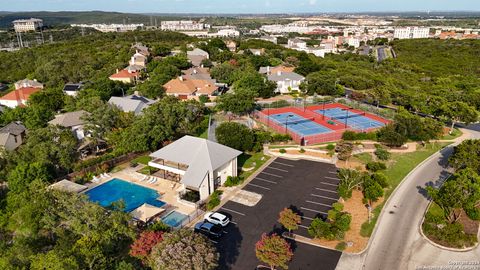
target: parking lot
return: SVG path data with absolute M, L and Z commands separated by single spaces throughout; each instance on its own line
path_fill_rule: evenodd
M 279 213 L 285 207 L 291 208 L 302 216 L 302 222 L 299 229 L 295 233 L 304 236 L 308 236 L 307 229 L 311 222 L 316 217 L 326 216 L 332 205 L 338 198 L 336 187 L 339 181 L 336 175 L 336 169 L 334 165 L 304 160 L 292 160 L 277 158 L 255 178 L 245 186 L 244 190 L 261 194 L 263 198 L 253 207 L 230 201 L 219 210 L 231 216 L 233 221 L 225 230 L 226 234 L 215 244 L 219 247 L 221 269 L 254 269 L 260 263 L 255 257 L 255 244 L 260 238 L 262 233 L 268 233 L 275 232 L 280 234 L 284 231 L 282 227 L 277 221 Z M 297 242 L 291 241 L 294 256 L 289 265 L 289 269 L 335 269 L 341 253 L 337 251 L 315 247 Z

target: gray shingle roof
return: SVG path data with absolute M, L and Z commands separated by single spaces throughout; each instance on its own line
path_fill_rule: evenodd
M 149 106 L 154 103 L 155 103 L 155 100 L 152 100 L 145 97 L 134 95 L 129 95 L 131 96 L 121 97 L 111 97 L 108 102 L 113 105 L 119 107 L 122 111 L 127 112 L 134 112 L 135 114 L 139 114 L 145 108 Z
M 289 80 L 300 81 L 305 79 L 304 77 L 294 72 L 282 72 L 280 73 L 276 73 L 268 75 L 268 80 L 272 81 L 276 81 L 276 82 L 280 81 Z
M 187 135 L 176 141 L 153 153 L 150 156 L 155 159 L 159 158 L 188 165 L 188 169 L 182 177 L 181 182 L 188 186 L 200 188 L 205 175 L 209 171 L 213 171 L 240 155 L 242 152 L 231 148 L 205 139 L 189 136 Z
M 55 116 L 55 119 L 54 119 L 48 122 L 52 125 L 57 125 L 65 127 L 72 127 L 82 125 L 84 124 L 84 120 L 80 119 L 85 115 L 89 113 L 87 112 L 82 110 L 80 111 L 72 112 L 61 114 Z
M 18 136 L 19 135 L 26 131 L 26 129 L 24 125 L 18 122 L 12 122 L 7 125 L 1 128 L 0 129 L 0 134 L 10 134 Z

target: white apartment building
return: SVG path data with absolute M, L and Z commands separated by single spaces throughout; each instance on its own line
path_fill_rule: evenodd
M 15 20 L 13 21 L 14 29 L 17 32 L 24 32 L 35 31 L 43 27 L 43 19 L 31 18 L 29 19 L 25 19 Z
M 353 46 L 354 48 L 358 48 L 360 46 L 360 42 L 361 42 L 360 38 L 354 37 L 349 37 L 348 40 L 348 46 Z
M 209 33 L 208 36 L 211 37 L 238 37 L 240 36 L 240 32 L 238 30 L 232 29 L 222 29 L 215 33 Z
M 429 38 L 429 33 L 430 29 L 429 28 L 421 27 L 407 27 L 403 28 L 395 28 L 394 33 L 394 38 L 399 39 L 414 39 L 425 38 Z
M 71 27 L 92 28 L 97 30 L 101 32 L 121 32 L 134 31 L 144 27 L 144 24 L 71 24 Z
M 184 20 L 180 21 L 162 21 L 161 24 L 161 30 L 168 31 L 193 31 L 202 30 L 210 28 L 210 26 L 203 23 L 198 22 L 189 20 Z

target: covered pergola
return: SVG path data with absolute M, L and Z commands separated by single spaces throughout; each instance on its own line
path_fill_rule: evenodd
M 75 193 L 79 193 L 87 189 L 89 187 L 79 184 L 75 183 L 66 179 L 64 179 L 49 186 L 50 189 L 54 189 L 68 192 Z
M 165 211 L 165 209 L 150 205 L 151 204 L 144 203 L 144 204 L 132 211 L 130 213 L 134 219 L 142 222 L 145 223 L 149 222 L 152 219 L 156 217 Z

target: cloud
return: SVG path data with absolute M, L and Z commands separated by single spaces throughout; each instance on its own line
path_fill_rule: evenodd
M 317 1 L 318 0 L 309 0 L 309 4 L 312 5 L 316 5 Z

